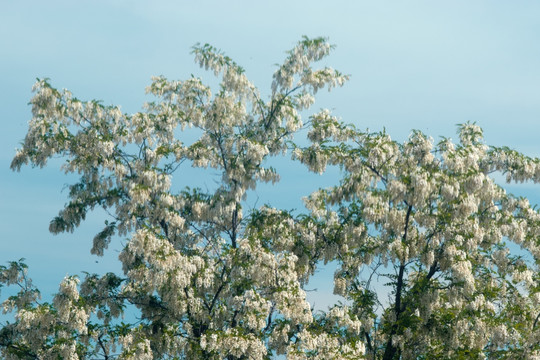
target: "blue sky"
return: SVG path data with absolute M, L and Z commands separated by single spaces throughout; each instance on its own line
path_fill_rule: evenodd
M 413 128 L 422 130 L 436 138 L 440 135 L 454 137 L 457 122 L 475 121 L 484 128 L 487 144 L 507 145 L 530 155 L 540 155 L 538 136 L 540 129 L 540 48 L 537 43 L 540 32 L 540 1 L 332 1 L 161 1 L 2 1 L 0 15 L 0 95 L 0 119 L 3 130 L 0 134 L 0 208 L 1 240 L 0 263 L 25 257 L 30 267 L 30 274 L 45 294 L 54 292 L 63 276 L 83 271 L 98 272 L 118 269 L 114 247 L 105 258 L 94 258 L 89 252 L 92 237 L 101 227 L 103 215 L 98 212 L 73 234 L 52 236 L 47 231 L 50 220 L 67 200 L 62 188 L 76 178 L 60 174 L 58 161 L 43 169 L 24 168 L 20 173 L 10 172 L 9 164 L 16 148 L 25 135 L 30 114 L 29 101 L 31 87 L 37 77 L 49 77 L 54 87 L 70 89 L 80 99 L 100 99 L 106 104 L 119 104 L 125 112 L 138 111 L 145 100 L 144 90 L 153 75 L 162 74 L 173 79 L 183 79 L 195 74 L 209 81 L 212 75 L 201 70 L 193 63 L 190 51 L 195 42 L 209 43 L 223 50 L 245 68 L 248 75 L 264 94 L 268 92 L 275 65 L 302 36 L 327 36 L 337 47 L 326 63 L 352 76 L 349 83 L 331 93 L 322 92 L 314 109 L 328 107 L 346 122 L 374 130 L 386 128 L 393 138 L 404 140 Z M 300 202 L 287 202 L 288 195 L 331 184 L 336 175 L 306 176 L 304 171 L 284 166 L 283 181 L 278 187 L 260 189 L 260 205 L 267 198 L 283 198 L 285 207 L 299 206 Z M 529 185 L 510 188 L 539 201 L 537 188 Z

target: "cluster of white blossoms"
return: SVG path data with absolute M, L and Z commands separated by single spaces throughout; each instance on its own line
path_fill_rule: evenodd
M 27 302 L 23 303 L 19 302 L 23 296 L 10 304 L 18 309 L 15 316 L 16 322 L 3 327 L 2 331 L 5 336 L 9 334 L 18 339 L 15 352 L 6 352 L 4 358 L 9 359 L 15 359 L 24 358 L 29 352 L 34 354 L 35 358 L 51 360 L 60 358 L 74 360 L 80 359 L 77 349 L 78 343 L 82 346 L 89 341 L 89 334 L 92 330 L 88 328 L 88 322 L 90 315 L 89 307 L 85 305 L 79 294 L 78 286 L 78 279 L 73 277 L 66 277 L 60 285 L 59 291 L 55 296 L 52 304 Z M 30 285 L 23 282 L 18 284 L 23 288 Z
M 416 130 L 404 144 L 394 141 L 388 134 L 360 131 L 323 110 L 302 121 L 303 112 L 313 105 L 317 91 L 342 85 L 349 77 L 331 68 L 315 69 L 312 64 L 328 55 L 332 47 L 323 38 L 304 39 L 297 44 L 274 74 L 270 98 L 266 102 L 238 64 L 209 45 L 194 47 L 195 61 L 221 78 L 219 90 L 214 93 L 196 77 L 178 82 L 155 76 L 146 91 L 154 98 L 138 114 L 123 114 L 118 107 L 77 100 L 68 90 L 57 91 L 44 79 L 35 83 L 29 131 L 11 166 L 15 171 L 25 164 L 43 167 L 51 157 L 64 157 L 63 171 L 80 175 L 79 181 L 69 186 L 69 201 L 50 225 L 51 233 L 73 231 L 95 207 L 102 207 L 112 216 L 94 239 L 91 252 L 99 256 L 120 235 L 122 274 L 87 274 L 81 281 L 68 275 L 51 303 L 41 303 L 21 261 L 0 268 L 0 284 L 17 285 L 20 292 L 1 303 L 5 313 L 14 313 L 15 321 L 0 328 L 0 354 L 7 359 L 270 359 L 283 355 L 290 359 L 524 358 L 540 358 L 540 213 L 525 200 L 508 195 L 490 175 L 501 171 L 511 181 L 540 181 L 540 162 L 509 149 L 485 146 L 480 128 L 474 124 L 461 125 L 458 144 L 446 139 L 438 142 Z M 316 190 L 304 200 L 308 214 L 279 210 L 269 205 L 249 210 L 244 200 L 262 182 L 279 182 L 279 173 L 267 164 L 270 157 L 289 153 L 313 172 L 323 173 L 327 166 L 340 166 L 344 178 L 334 187 Z M 306 298 L 306 285 L 321 263 L 337 262 L 333 290 L 346 301 L 316 313 Z M 217 176 L 215 189 L 188 187 L 178 191 L 174 181 L 186 165 L 205 169 Z M 293 142 L 295 134 L 305 126 L 310 146 L 301 147 Z M 195 128 L 188 140 L 181 138 L 185 128 Z M 127 310 L 136 312 L 137 321 L 123 317 Z

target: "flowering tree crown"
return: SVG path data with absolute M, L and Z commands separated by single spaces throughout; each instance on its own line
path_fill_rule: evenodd
M 540 162 L 509 149 L 485 146 L 480 127 L 470 123 L 459 126 L 459 143 L 444 139 L 437 143 L 417 130 L 403 143 L 394 142 L 386 132 L 369 133 L 341 122 L 324 109 L 303 121 L 301 115 L 313 105 L 317 91 L 343 85 L 349 77 L 329 67 L 314 69 L 313 64 L 327 56 L 332 48 L 324 38 L 302 39 L 274 73 L 269 100 L 265 101 L 239 65 L 210 45 L 195 46 L 195 60 L 222 80 L 215 94 L 198 77 L 178 82 L 155 76 L 147 90 L 156 100 L 145 104 L 144 111 L 130 115 L 122 113 L 118 107 L 77 99 L 68 91 L 54 89 L 46 79 L 37 81 L 31 102 L 33 115 L 25 141 L 11 164 L 15 171 L 25 164 L 42 167 L 55 155 L 65 159 L 63 171 L 80 175 L 79 181 L 69 187 L 69 202 L 50 223 L 51 233 L 73 231 L 96 206 L 106 209 L 112 217 L 94 238 L 91 253 L 102 256 L 115 235 L 127 238 L 119 257 L 124 273 L 65 277 L 52 303 L 41 302 L 22 261 L 0 268 L 0 283 L 20 285 L 20 291 L 3 302 L 4 311 L 15 313 L 15 322 L 4 324 L 0 331 L 0 350 L 4 358 L 67 359 L 269 359 L 282 354 L 291 359 L 507 358 L 512 357 L 531 358 L 540 357 L 539 213 L 525 199 L 513 197 L 494 181 L 492 173 L 505 173 L 508 181 L 540 181 Z M 305 199 L 306 215 L 267 206 L 244 211 L 247 192 L 261 182 L 279 182 L 278 171 L 266 165 L 268 157 L 286 155 L 290 149 L 293 158 L 319 174 L 329 165 L 340 166 L 343 177 L 337 186 L 314 192 Z M 315 312 L 306 300 L 305 286 L 319 264 L 332 261 L 340 264 L 334 276 L 334 292 L 345 299 L 324 312 Z M 181 176 L 182 164 L 218 171 L 221 180 L 215 190 L 189 189 L 173 191 L 172 175 Z M 309 146 L 295 145 L 294 136 L 301 128 L 308 128 Z M 196 140 L 185 144 L 181 135 L 186 126 L 198 129 Z M 127 307 L 137 309 L 138 321 L 124 324 L 122 317 Z M 520 252 L 510 251 L 508 243 L 519 244 Z

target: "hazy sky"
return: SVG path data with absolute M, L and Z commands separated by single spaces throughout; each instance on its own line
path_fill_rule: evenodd
M 3 129 L 0 135 L 0 208 L 1 240 L 0 263 L 24 257 L 30 266 L 30 274 L 46 294 L 53 292 L 64 275 L 82 271 L 101 272 L 119 268 L 116 259 L 119 242 L 104 259 L 89 255 L 93 235 L 101 229 L 102 215 L 98 213 L 73 234 L 53 236 L 47 232 L 49 222 L 66 201 L 65 185 L 76 178 L 60 174 L 58 161 L 43 169 L 24 168 L 20 173 L 11 173 L 9 164 L 16 148 L 25 135 L 30 114 L 31 87 L 37 77 L 49 77 L 54 87 L 70 89 L 79 99 L 100 99 L 106 104 L 119 104 L 125 112 L 138 111 L 145 100 L 144 90 L 153 75 L 162 74 L 173 79 L 184 79 L 193 74 L 209 80 L 214 76 L 199 69 L 192 61 L 191 48 L 195 43 L 209 43 L 223 50 L 245 68 L 248 76 L 267 95 L 272 73 L 285 54 L 302 36 L 327 36 L 337 47 L 326 63 L 352 76 L 349 83 L 331 93 L 323 92 L 314 109 L 327 107 L 344 120 L 361 128 L 386 129 L 393 138 L 404 140 L 413 128 L 424 131 L 436 138 L 440 135 L 454 137 L 457 122 L 475 121 L 484 128 L 487 144 L 507 145 L 530 155 L 540 155 L 538 136 L 540 128 L 540 45 L 540 2 L 536 1 L 303 1 L 57 1 L 16 1 L 2 0 L 0 14 L 0 119 Z M 327 186 L 332 177 L 306 177 L 304 172 L 289 166 L 279 187 L 260 189 L 261 202 L 321 185 Z M 537 200 L 538 190 L 530 185 L 513 188 Z

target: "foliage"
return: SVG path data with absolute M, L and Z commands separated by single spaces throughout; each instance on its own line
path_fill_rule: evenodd
M 55 90 L 46 79 L 37 81 L 31 102 L 33 115 L 25 141 L 11 164 L 15 171 L 25 164 L 42 167 L 55 155 L 66 159 L 62 170 L 80 175 L 79 182 L 70 186 L 69 201 L 50 224 L 51 233 L 73 231 L 94 207 L 106 208 L 112 218 L 94 238 L 91 253 L 102 256 L 114 236 L 127 238 L 120 256 L 124 274 L 86 275 L 84 279 L 65 277 L 52 303 L 41 302 L 21 260 L 0 268 L 0 283 L 20 285 L 20 292 L 3 302 L 4 311 L 15 313 L 15 322 L 4 324 L 0 332 L 0 349 L 5 359 L 269 359 L 281 354 L 293 359 L 540 358 L 540 275 L 540 214 L 523 198 L 515 198 L 494 182 L 493 174 L 504 173 L 509 181 L 540 181 L 540 162 L 509 149 L 485 146 L 480 127 L 470 123 L 459 126 L 459 143 L 443 138 L 438 144 L 417 130 L 403 143 L 394 142 L 386 132 L 371 133 L 340 122 L 324 109 L 302 122 L 301 113 L 312 106 L 318 90 L 342 85 L 349 77 L 331 68 L 313 69 L 311 65 L 327 56 L 332 48 L 323 38 L 301 40 L 274 73 L 270 98 L 266 103 L 241 67 L 209 44 L 193 48 L 196 61 L 222 79 L 216 94 L 197 77 L 178 82 L 155 76 L 147 90 L 156 100 L 146 104 L 143 112 L 127 115 L 116 107 L 78 100 L 67 90 Z M 259 183 L 280 181 L 276 170 L 266 166 L 268 158 L 290 152 L 293 158 L 315 172 L 324 172 L 327 165 L 340 166 L 343 177 L 337 186 L 313 192 L 305 201 L 308 213 L 298 214 L 266 205 L 246 212 L 243 208 L 248 191 Z M 305 286 L 318 265 L 332 261 L 339 263 L 334 279 L 335 293 L 345 298 L 326 312 L 314 313 L 306 299 Z M 221 178 L 216 190 L 188 189 L 172 191 L 172 174 L 181 176 L 182 163 L 219 172 Z M 185 127 L 198 128 L 199 138 L 187 145 L 181 140 Z M 140 320 L 134 323 L 122 322 L 126 307 L 137 307 Z M 294 135 L 307 126 L 309 146 L 295 144 Z

